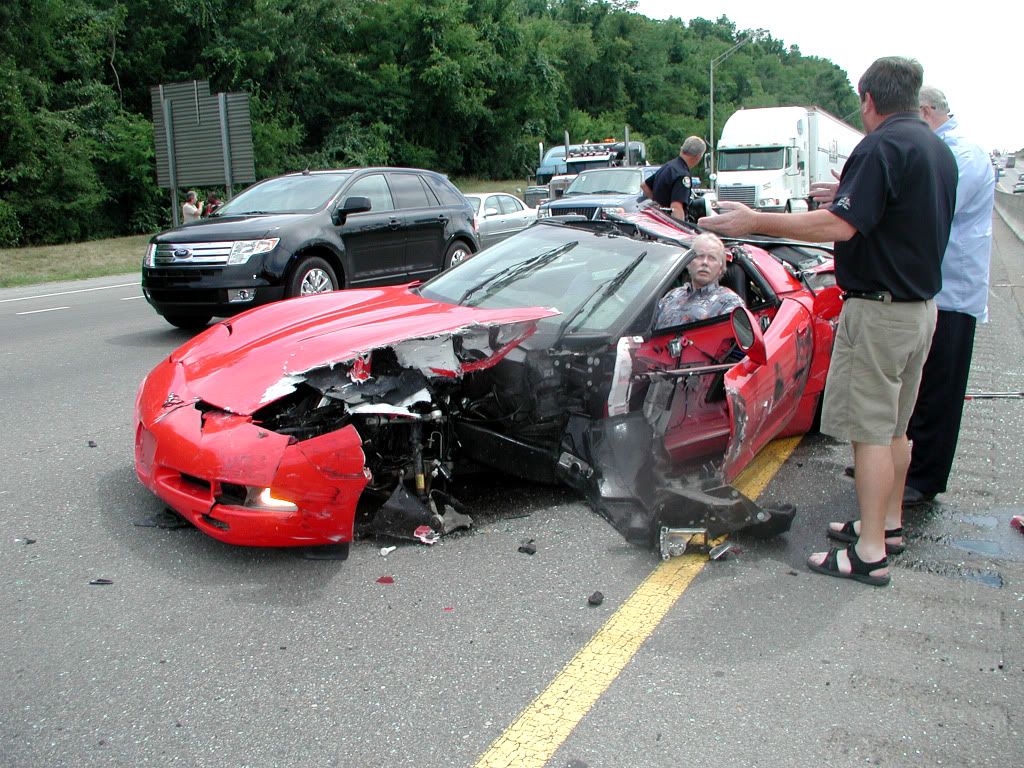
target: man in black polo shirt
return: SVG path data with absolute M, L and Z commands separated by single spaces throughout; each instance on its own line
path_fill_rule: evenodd
M 706 144 L 700 137 L 690 136 L 684 141 L 676 158 L 662 166 L 648 181 L 641 184 L 641 189 L 646 197 L 653 200 L 663 207 L 671 207 L 671 216 L 681 220 L 685 220 L 688 206 L 691 198 L 693 182 L 690 169 L 699 164 L 706 150 Z
M 911 453 L 906 433 L 936 321 L 935 295 L 941 287 L 941 261 L 949 235 L 955 201 L 958 168 L 950 150 L 918 116 L 918 94 L 924 78 L 919 62 L 899 57 L 877 59 L 858 81 L 862 119 L 868 134 L 850 155 L 830 207 L 799 214 L 758 213 L 737 203 L 722 202 L 723 215 L 700 219 L 699 226 L 725 235 L 738 236 L 752 232 L 816 242 L 835 241 L 836 278 L 845 296 L 824 396 L 821 432 L 853 442 L 859 521 L 831 524 L 827 535 L 850 546 L 811 555 L 807 566 L 817 572 L 879 586 L 889 584 L 888 553 L 902 551 L 902 495 Z

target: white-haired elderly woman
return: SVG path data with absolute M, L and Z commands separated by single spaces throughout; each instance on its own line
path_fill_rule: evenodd
M 727 264 L 725 246 L 715 234 L 704 233 L 694 239 L 691 247 L 695 254 L 688 266 L 690 282 L 670 292 L 659 301 L 655 316 L 654 326 L 656 330 L 727 314 L 734 308 L 743 304 L 742 299 L 733 291 L 719 284 L 719 280 L 725 272 Z

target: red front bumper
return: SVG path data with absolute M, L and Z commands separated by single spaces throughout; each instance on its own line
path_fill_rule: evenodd
M 136 415 L 135 467 L 139 480 L 172 508 L 209 536 L 230 544 L 272 547 L 318 545 L 352 541 L 356 504 L 369 479 L 358 433 L 352 426 L 302 442 L 291 442 L 288 438 L 253 425 L 248 417 L 216 412 L 203 413 L 190 402 L 154 410 L 146 407 L 145 392 L 141 392 Z M 290 501 L 297 507 L 293 510 L 244 507 L 246 491 L 251 488 L 270 488 L 275 498 Z

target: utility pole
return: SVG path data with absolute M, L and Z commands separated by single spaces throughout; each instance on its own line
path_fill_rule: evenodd
M 711 60 L 709 70 L 709 100 L 710 104 L 709 115 L 710 127 L 711 173 L 715 173 L 715 144 L 714 121 L 714 74 L 715 66 L 721 62 L 745 44 L 753 39 L 754 35 L 748 35 L 723 53 Z

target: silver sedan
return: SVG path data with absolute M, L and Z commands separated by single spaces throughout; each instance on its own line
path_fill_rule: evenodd
M 482 247 L 485 248 L 533 224 L 537 219 L 537 209 L 528 207 L 523 201 L 514 195 L 502 193 L 469 193 L 465 195 L 473 207 Z

